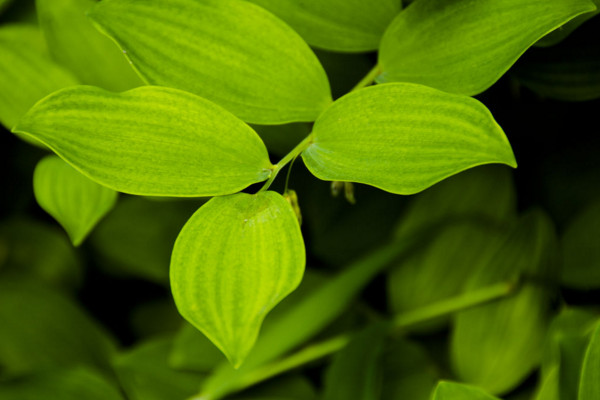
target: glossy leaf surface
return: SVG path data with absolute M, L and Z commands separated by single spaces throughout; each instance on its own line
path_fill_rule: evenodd
M 305 262 L 304 244 L 296 217 L 288 202 L 280 195 L 274 192 L 262 192 L 255 195 L 241 193 L 230 196 L 213 198 L 197 211 L 183 228 L 175 244 L 171 262 L 171 288 L 179 311 L 187 320 L 203 332 L 228 358 L 234 366 L 239 367 L 255 343 L 262 322 L 267 313 L 298 286 L 302 278 Z
M 61 88 L 77 84 L 76 79 L 67 71 L 50 60 L 41 35 L 38 29 L 32 26 L 23 24 L 15 24 L 11 25 L 5 25 L 0 28 L 0 76 L 0 122 L 10 130 L 35 102 L 52 92 Z
M 121 91 L 140 86 L 142 82 L 117 46 L 108 38 L 100 33 L 86 16 L 86 12 L 98 2 L 94 0 L 36 0 L 36 9 L 41 27 L 53 59 L 73 72 L 82 83 L 101 87 L 113 91 Z
M 331 100 L 328 80 L 319 62 L 306 43 L 290 28 L 272 14 L 253 4 L 238 0 L 178 0 L 167 3 L 160 1 L 104 0 L 89 15 L 106 34 L 114 39 L 146 82 L 150 84 L 179 88 L 199 95 L 219 104 L 247 122 L 269 124 L 297 121 L 313 121 Z
M 597 324 L 596 328 L 593 333 L 590 343 L 586 352 L 582 368 L 578 400 L 590 400 L 597 399 L 600 395 L 600 324 Z
M 117 201 L 117 193 L 88 179 L 57 156 L 48 156 L 39 162 L 35 169 L 33 183 L 35 196 L 38 203 L 42 208 L 56 219 L 66 230 L 75 246 L 80 244 L 103 216 L 111 210 Z
M 494 394 L 503 393 L 515 387 L 541 363 L 542 350 L 548 322 L 548 312 L 550 296 L 547 287 L 525 281 L 516 294 L 508 298 L 461 312 L 456 316 L 451 343 L 451 355 L 454 369 L 461 380 L 481 387 Z M 555 269 L 556 240 L 551 222 L 546 215 L 538 211 L 533 211 L 523 217 L 513 233 L 488 261 L 478 271 L 466 286 L 467 290 L 523 276 L 523 279 L 552 279 Z
M 471 98 L 444 93 L 424 86 L 405 83 L 395 83 L 370 87 L 350 94 L 338 100 L 319 117 L 314 126 L 312 143 L 302 154 L 306 166 L 319 179 L 337 181 L 350 181 L 368 184 L 396 194 L 413 194 L 463 170 L 482 164 L 503 163 L 516 167 L 516 163 L 508 140 L 485 106 Z
M 442 381 L 437 386 L 432 396 L 432 400 L 499 400 L 499 399 L 487 393 L 482 389 L 477 387 L 458 383 Z
M 329 50 L 350 52 L 369 51 L 377 49 L 380 40 L 386 28 L 401 8 L 400 0 L 381 0 L 374 2 L 367 2 L 360 0 L 310 0 L 306 1 L 290 0 L 249 0 L 263 7 L 278 16 L 298 32 L 310 45 Z
M 15 130 L 32 136 L 46 145 L 75 168 L 98 183 L 121 192 L 142 195 L 171 196 L 199 196 L 220 195 L 236 192 L 251 184 L 265 180 L 270 174 L 271 165 L 264 144 L 252 129 L 228 112 L 215 104 L 189 93 L 174 89 L 159 87 L 142 87 L 119 94 L 88 86 L 79 86 L 55 92 L 35 105 L 19 123 Z
M 383 72 L 377 80 L 381 82 L 405 81 L 419 83 L 449 92 L 472 95 L 482 92 L 498 80 L 519 57 L 522 53 L 544 35 L 580 14 L 594 10 L 596 6 L 589 0 L 555 0 L 550 2 L 545 0 L 422 0 L 415 3 L 399 14 L 385 33 L 380 46 L 379 61 Z

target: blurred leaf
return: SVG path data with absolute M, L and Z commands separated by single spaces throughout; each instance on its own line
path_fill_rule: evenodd
M 80 367 L 75 368 L 52 370 L 11 381 L 3 382 L 0 386 L 0 400 L 32 400 L 49 399 L 72 400 L 124 400 L 118 388 L 114 386 L 103 377 L 91 369 Z
M 32 106 L 39 100 L 50 93 L 61 88 L 77 84 L 75 78 L 67 71 L 52 62 L 48 56 L 42 36 L 36 27 L 24 24 L 9 24 L 0 27 L 0 78 L 0 121 L 6 128 L 11 129 L 26 112 Z
M 271 164 L 264 144 L 253 130 L 230 113 L 213 103 L 189 93 L 170 88 L 145 86 L 120 94 L 89 86 L 78 86 L 56 92 L 38 103 L 20 121 L 15 130 L 30 135 L 44 143 L 83 174 L 103 185 L 121 192 L 142 195 L 193 197 L 234 193 L 253 183 L 265 180 L 271 173 Z
M 369 87 L 352 93 L 338 100 L 319 117 L 314 126 L 312 144 L 301 154 L 306 166 L 319 179 L 335 181 L 350 181 L 368 184 L 396 194 L 413 194 L 463 170 L 482 164 L 503 163 L 516 167 L 515 159 L 507 139 L 485 106 L 471 98 L 444 93 L 424 86 L 404 83 L 395 83 Z
M 4 279 L 0 283 L 0 356 L 0 364 L 5 375 L 12 377 L 45 370 L 82 365 L 92 366 L 108 370 L 110 358 L 114 351 L 114 343 L 104 330 L 69 298 L 58 292 L 37 283 L 22 280 Z
M 581 377 L 578 400 L 594 400 L 600 398 L 600 324 L 597 324 L 586 352 L 581 373 Z
M 411 342 L 405 339 L 399 339 L 394 342 L 384 350 L 383 374 L 383 379 L 381 399 L 392 400 L 402 400 L 406 399 L 417 400 L 430 400 L 431 394 L 439 378 L 439 372 L 422 347 L 416 343 Z
M 482 389 L 478 387 L 458 383 L 441 381 L 436 388 L 432 396 L 432 400 L 499 400 L 499 399 L 487 393 Z
M 378 46 L 384 31 L 401 8 L 401 0 L 381 0 L 374 2 L 367 2 L 360 0 L 307 0 L 303 1 L 291 0 L 249 0 L 270 11 L 286 22 L 296 31 L 312 46 L 334 51 L 349 52 L 356 52 L 376 50 Z
M 88 179 L 57 156 L 47 156 L 37 164 L 34 174 L 33 183 L 35 196 L 40 207 L 50 214 L 64 227 L 75 246 L 79 245 L 103 216 L 113 208 L 117 200 L 117 193 Z
M 561 283 L 567 286 L 582 289 L 596 288 L 600 287 L 600 200 L 591 204 L 572 219 L 568 226 L 561 240 L 563 260 L 561 272 Z
M 317 395 L 312 385 L 308 379 L 302 375 L 298 374 L 290 375 L 289 374 L 276 378 L 245 391 L 238 396 L 233 397 L 234 400 L 249 399 L 256 399 L 275 400 L 279 399 L 290 400 L 317 400 Z
M 533 400 L 560 400 L 559 377 L 559 367 L 556 365 L 548 371 L 542 378 L 536 395 Z
M 496 253 L 506 236 L 506 231 L 484 224 L 476 224 L 472 222 L 463 222 L 449 225 L 436 232 L 432 232 L 433 237 L 430 243 L 392 270 L 387 281 L 390 305 L 395 314 L 411 311 L 457 295 L 464 291 L 465 282 L 472 276 L 478 274 L 478 269 L 487 264 Z M 449 318 L 441 318 L 426 323 L 415 328 L 426 330 L 435 329 L 447 322 Z
M 227 357 L 236 368 L 240 366 L 254 345 L 262 322 L 267 313 L 300 284 L 305 266 L 305 253 L 303 239 L 295 214 L 286 200 L 275 192 L 266 191 L 253 195 L 242 193 L 230 196 L 213 198 L 198 210 L 185 225 L 177 239 L 172 255 L 170 272 L 172 292 L 179 311 L 187 320 L 203 332 Z
M 14 0 L 0 0 L 0 13 L 4 11 L 11 3 Z
M 481 386 L 491 393 L 500 394 L 511 390 L 540 364 L 542 353 L 542 346 L 546 331 L 550 296 L 550 291 L 545 285 L 552 281 L 556 259 L 556 240 L 552 223 L 546 215 L 538 210 L 525 215 L 508 239 L 485 265 L 477 268 L 477 274 L 471 277 L 466 289 L 481 287 L 519 276 L 523 277 L 522 288 L 512 297 L 461 312 L 456 317 L 452 334 L 451 349 L 452 362 L 456 373 L 461 380 Z
M 95 29 L 91 22 L 85 15 L 86 11 L 96 4 L 97 0 L 36 0 L 36 5 L 40 26 L 43 32 L 51 54 L 56 61 L 73 72 L 82 83 L 98 86 L 113 91 L 123 91 L 143 84 L 121 52 L 113 42 Z
M 365 400 L 374 400 L 380 398 L 381 382 L 381 358 L 385 336 L 389 330 L 388 324 L 382 323 L 377 323 L 369 326 L 353 336 L 349 344 L 336 354 L 325 375 L 323 400 L 344 400 L 348 399 Z
M 80 260 L 72 245 L 61 230 L 53 226 L 48 226 L 33 220 L 25 219 L 13 219 L 0 223 L 0 268 L 1 272 L 26 276 L 55 285 L 59 287 L 71 289 L 80 285 L 82 278 L 82 270 Z
M 106 261 L 101 264 L 115 273 L 132 275 L 160 283 L 168 282 L 168 269 L 173 245 L 181 228 L 187 220 L 199 206 L 198 202 L 178 201 L 158 202 L 136 197 L 121 198 L 115 209 L 97 226 L 90 239 L 99 259 Z
M 379 60 L 383 72 L 377 80 L 383 82 L 405 81 L 419 83 L 449 92 L 470 95 L 481 93 L 497 81 L 527 49 L 548 32 L 562 25 L 578 15 L 594 10 L 596 6 L 589 0 L 481 0 L 474 2 L 466 2 L 458 0 L 422 0 L 416 2 L 398 15 L 387 30 L 380 45 Z
M 117 375 L 129 400 L 183 400 L 193 395 L 198 389 L 202 378 L 201 374 L 174 370 L 170 368 L 167 362 L 172 343 L 172 338 L 166 337 L 149 340 L 136 345 L 136 347 L 116 357 L 114 364 Z
M 331 101 L 330 89 L 325 72 L 308 46 L 292 29 L 270 13 L 252 3 L 236 0 L 173 0 L 167 4 L 160 0 L 136 1 L 104 0 L 95 7 L 90 16 L 107 35 L 117 42 L 146 83 L 183 89 L 204 97 L 224 107 L 245 121 L 260 124 L 276 124 L 298 121 L 314 121 L 320 113 Z
M 168 334 L 175 334 L 179 329 L 183 321 L 177 310 L 171 297 L 167 297 L 145 302 L 136 306 L 132 311 L 130 315 L 130 323 L 133 333 L 139 338 L 146 338 Z
M 530 49 L 511 71 L 520 83 L 542 96 L 565 101 L 585 101 L 600 97 L 600 50 L 597 45 L 596 39 L 600 33 L 598 26 L 591 21 L 580 28 L 562 43 L 547 49 Z
M 578 16 L 547 34 L 535 43 L 535 47 L 549 47 L 557 44 L 564 40 L 584 23 L 600 13 L 600 11 L 597 10 L 585 13 Z M 592 0 L 596 7 L 600 7 L 600 0 Z
M 203 334 L 196 328 L 190 324 L 184 322 L 174 339 L 172 349 L 169 360 L 169 364 L 174 368 L 186 370 L 208 372 L 225 360 L 223 353 Z

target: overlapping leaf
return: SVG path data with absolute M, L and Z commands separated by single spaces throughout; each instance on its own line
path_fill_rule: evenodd
M 305 261 L 303 240 L 296 217 L 288 202 L 280 195 L 274 192 L 262 192 L 255 195 L 241 193 L 230 196 L 213 198 L 198 210 L 183 228 L 175 244 L 171 262 L 171 288 L 179 311 L 187 320 L 203 332 L 228 358 L 234 366 L 239 367 L 255 343 L 262 322 L 267 313 L 298 286 L 302 278 Z
M 447 94 L 424 86 L 406 83 L 395 83 L 370 87 L 350 94 L 337 101 L 320 116 L 314 126 L 312 143 L 302 154 L 305 163 L 310 171 L 320 179 L 336 181 L 351 181 L 369 184 L 390 192 L 400 194 L 414 194 L 452 175 L 474 166 L 491 163 L 504 163 L 514 167 L 516 163 L 508 140 L 487 109 L 476 100 L 462 96 Z
M 522 53 L 544 35 L 580 14 L 595 10 L 595 5 L 589 0 L 482 0 L 474 1 L 452 0 L 421 0 L 413 4 L 397 16 L 384 35 L 380 46 L 379 61 L 383 72 L 377 80 L 383 82 L 405 81 L 419 83 L 449 92 L 472 95 L 482 92 L 498 80 L 519 57 Z
M 147 86 L 119 94 L 88 86 L 78 86 L 56 92 L 36 104 L 19 123 L 15 131 L 29 135 L 42 142 L 82 173 L 101 184 L 118 191 L 141 195 L 172 196 L 204 196 L 234 193 L 253 183 L 267 179 L 272 169 L 264 144 L 253 130 L 230 113 L 215 104 L 192 94 L 175 89 Z
M 377 49 L 380 40 L 386 28 L 401 8 L 400 0 L 381 0 L 373 2 L 368 2 L 361 0 L 310 0 L 306 1 L 288 0 L 250 0 L 279 16 L 300 34 L 310 45 L 334 51 L 345 51 L 349 52 L 368 51 Z
M 306 43 L 287 25 L 267 11 L 251 3 L 239 0 L 174 0 L 167 3 L 160 1 L 104 0 L 95 7 L 90 16 L 104 32 L 115 40 L 145 81 L 151 84 L 178 88 L 198 94 L 219 104 L 247 122 L 269 124 L 297 121 L 314 121 L 331 100 L 328 80 L 319 62 Z

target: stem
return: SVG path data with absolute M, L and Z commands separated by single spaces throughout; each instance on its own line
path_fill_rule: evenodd
M 259 191 L 260 192 L 266 191 L 270 186 L 274 180 L 281 169 L 291 161 L 295 159 L 299 155 L 312 143 L 313 137 L 312 133 L 305 138 L 293 149 L 287 154 L 275 165 L 273 170 L 269 178 L 262 187 Z
M 362 80 L 357 83 L 351 91 L 352 92 L 363 88 L 373 83 L 374 79 L 381 73 L 381 69 L 379 65 L 380 64 L 376 64 L 365 76 Z

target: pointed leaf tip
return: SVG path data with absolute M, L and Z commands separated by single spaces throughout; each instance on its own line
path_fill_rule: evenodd
M 263 319 L 269 311 L 298 286 L 302 278 L 305 262 L 304 245 L 297 218 L 289 203 L 280 195 L 274 192 L 262 192 L 255 195 L 240 193 L 234 195 L 213 198 L 199 209 L 184 226 L 175 244 L 172 255 L 170 276 L 173 295 L 180 314 L 206 335 L 227 357 L 236 369 L 241 365 L 256 341 Z

